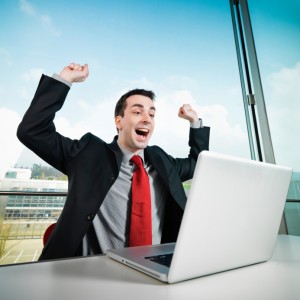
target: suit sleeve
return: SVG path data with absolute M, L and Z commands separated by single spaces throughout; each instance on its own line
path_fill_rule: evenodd
M 56 131 L 54 120 L 57 111 L 61 109 L 63 105 L 70 88 L 65 84 L 50 77 L 42 75 L 38 87 L 31 104 L 18 127 L 17 132 L 17 136 L 22 143 L 31 150 L 48 163 L 57 169 L 65 173 L 66 173 L 66 164 L 88 143 L 88 135 L 86 135 L 79 140 L 72 140 L 63 136 Z
M 189 137 L 189 145 L 190 149 L 189 154 L 187 158 L 177 158 L 173 159 L 173 162 L 182 182 L 183 182 L 192 178 L 194 173 L 195 168 L 198 157 L 201 151 L 205 150 L 209 150 L 210 127 L 203 127 L 199 128 L 190 128 Z

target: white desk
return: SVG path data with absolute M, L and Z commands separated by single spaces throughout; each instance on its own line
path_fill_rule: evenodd
M 300 237 L 290 236 L 279 236 L 277 242 L 272 259 L 268 262 L 234 270 L 170 285 L 162 283 L 128 267 L 122 265 L 104 256 L 100 256 L 18 265 L 0 267 L 0 298 L 4 300 L 17 299 L 22 300 L 37 299 L 45 300 L 108 299 L 135 299 L 150 300 L 169 299 L 175 300 L 202 299 L 228 299 L 232 300 L 241 299 L 265 300 L 269 299 L 300 300 Z

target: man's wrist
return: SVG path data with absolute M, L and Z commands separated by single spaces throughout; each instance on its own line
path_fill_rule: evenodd
M 53 78 L 65 84 L 70 87 L 72 86 L 72 83 L 66 80 L 62 77 L 59 75 L 55 73 L 52 75 L 52 79 Z
M 193 128 L 197 129 L 198 128 L 203 128 L 204 126 L 203 127 L 203 122 L 201 118 L 198 119 L 198 120 L 194 122 L 190 122 L 190 127 Z

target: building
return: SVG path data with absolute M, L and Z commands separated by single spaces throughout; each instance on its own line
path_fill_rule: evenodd
M 56 222 L 61 212 L 65 202 L 65 198 L 64 194 L 67 192 L 68 186 L 67 181 L 28 179 L 28 173 L 23 169 L 12 169 L 6 173 L 8 178 L 0 179 L 0 190 L 9 192 L 0 198 L 0 233 L 1 231 L 0 239 L 29 239 L 42 238 L 45 230 L 50 224 Z M 18 192 L 25 193 L 19 195 Z

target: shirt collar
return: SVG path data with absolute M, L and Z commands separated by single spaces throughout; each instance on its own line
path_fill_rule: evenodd
M 122 163 L 127 164 L 128 164 L 130 160 L 133 156 L 134 155 L 139 155 L 142 159 L 142 160 L 145 165 L 144 156 L 144 149 L 140 150 L 140 152 L 136 153 L 135 154 L 121 146 L 118 142 L 117 140 L 118 145 L 121 150 L 123 154 L 122 161 Z

